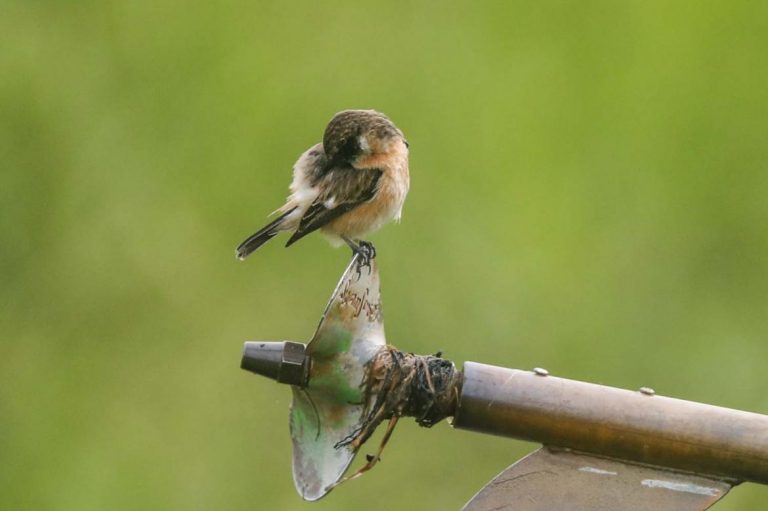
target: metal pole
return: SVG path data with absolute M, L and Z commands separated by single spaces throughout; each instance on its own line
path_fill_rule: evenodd
M 768 484 L 768 416 L 655 395 L 650 389 L 636 392 L 550 376 L 543 370 L 529 372 L 470 362 L 464 364 L 463 384 L 453 424 L 457 428 L 511 437 L 603 456 L 739 481 L 749 481 Z

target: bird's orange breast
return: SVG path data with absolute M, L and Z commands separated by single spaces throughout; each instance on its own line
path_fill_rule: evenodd
M 407 159 L 398 159 L 397 163 L 385 169 L 379 181 L 377 191 L 373 198 L 339 217 L 322 228 L 327 233 L 354 239 L 358 239 L 366 234 L 379 229 L 382 225 L 391 220 L 399 219 L 403 204 L 409 188 L 409 172 Z

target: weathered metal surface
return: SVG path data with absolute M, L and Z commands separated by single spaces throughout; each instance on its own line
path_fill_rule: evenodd
M 738 481 L 768 482 L 768 416 L 659 396 L 647 391 L 637 392 L 471 362 L 464 364 L 464 380 L 458 408 L 452 425 L 459 428 L 529 440 L 544 444 L 620 459 Z
M 565 451 L 557 451 L 541 448 L 508 468 L 491 481 L 464 506 L 463 511 L 549 511 L 556 510 L 583 511 L 612 511 L 621 510 L 644 511 L 700 511 L 708 508 L 724 496 L 731 487 L 730 483 L 666 470 L 623 463 L 618 461 Z
M 385 343 L 378 274 L 374 259 L 369 266 L 359 267 L 357 255 L 347 268 L 332 296 L 314 336 L 307 348 L 307 355 L 311 357 L 308 384 L 304 388 L 293 386 L 293 401 L 290 414 L 290 426 L 293 445 L 293 477 L 297 489 L 304 499 L 312 501 L 323 497 L 343 475 L 356 454 L 356 449 L 351 446 L 336 446 L 343 440 L 353 435 L 359 428 L 363 410 L 363 386 L 365 366 Z

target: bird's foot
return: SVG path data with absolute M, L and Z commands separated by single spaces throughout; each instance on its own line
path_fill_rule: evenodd
M 370 266 L 370 261 L 376 257 L 377 253 L 374 245 L 370 242 L 362 240 L 358 240 L 359 249 L 359 253 L 365 262 L 366 266 Z
M 376 256 L 376 250 L 374 246 L 371 242 L 360 240 L 354 241 L 345 237 L 344 240 L 353 252 L 353 256 L 357 256 L 357 265 L 356 269 L 359 277 L 363 268 L 368 268 L 369 275 L 371 271 L 371 262 Z

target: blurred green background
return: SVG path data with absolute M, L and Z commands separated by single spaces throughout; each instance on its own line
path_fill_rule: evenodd
M 218 509 L 236 510 L 457 509 L 486 481 L 535 445 L 455 430 L 444 424 L 426 431 L 409 420 L 399 426 L 379 468 L 315 504 L 303 503 L 292 488 L 287 420 L 289 390 L 238 369 L 242 341 L 249 339 L 308 339 L 350 254 L 313 235 L 288 250 L 271 243 L 242 264 L 232 256 L 235 245 L 260 225 L 285 197 L 293 161 L 319 138 L 333 113 L 346 108 L 374 108 L 389 114 L 411 141 L 412 188 L 401 223 L 373 236 L 379 250 L 388 339 L 403 349 L 520 368 L 545 367 L 557 375 L 629 388 L 651 385 L 658 393 L 768 414 L 768 65 L 768 5 L 764 2 L 397 2 L 175 2 L 168 0 L 49 2 L 7 0 L 0 3 L 0 461 L 0 508 L 57 510 Z M 765 509 L 768 488 L 744 484 L 714 508 L 720 511 Z

